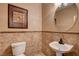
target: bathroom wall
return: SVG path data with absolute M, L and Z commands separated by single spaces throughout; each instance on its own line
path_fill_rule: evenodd
M 78 44 L 79 40 L 79 34 L 76 34 L 64 33 L 63 34 L 61 33 L 47 32 L 43 32 L 43 38 L 42 43 L 43 41 L 42 48 L 43 46 L 42 50 L 44 54 L 48 56 L 52 55 L 55 56 L 56 55 L 54 50 L 49 47 L 49 43 L 55 41 L 59 41 L 60 38 L 63 38 L 63 42 L 65 43 L 74 45 L 74 46 L 71 50 L 71 51 L 64 54 L 66 56 L 79 56 L 79 42 Z
M 51 3 L 44 4 L 42 6 L 43 13 L 42 14 L 43 14 L 43 31 L 53 31 L 53 32 L 59 32 L 59 31 L 57 31 L 58 29 L 56 28 L 56 25 L 54 24 L 54 16 L 57 8 L 57 6 L 55 6 L 55 4 Z M 74 33 L 78 33 L 79 32 L 79 27 L 78 26 L 79 26 L 79 17 L 78 17 L 78 19 L 76 20 L 76 24 L 69 30 L 67 32 L 74 32 Z M 79 11 L 79 4 L 76 4 L 78 8 Z M 62 31 L 62 32 L 65 32 L 65 31 Z M 79 14 L 79 12 L 78 13 Z M 78 15 L 79 16 L 79 15 Z
M 19 4 L 21 3 L 17 4 L 18 3 L 14 4 L 11 4 L 17 6 L 24 8 L 28 10 L 28 29 L 18 29 L 8 28 L 8 4 L 6 3 L 0 3 L 0 55 L 12 55 L 11 44 L 11 43 L 16 42 L 25 41 L 27 45 L 26 46 L 26 50 L 25 54 L 28 55 L 32 55 L 39 54 L 41 50 L 42 44 L 42 31 L 41 33 L 42 29 L 42 8 L 40 3 L 25 3 L 21 4 L 23 3 Z
M 73 27 L 75 23 L 77 18 L 78 13 L 78 9 L 76 5 L 74 3 L 74 5 L 67 7 L 62 10 L 57 11 L 58 9 L 57 7 L 57 9 L 54 17 L 56 18 L 56 24 L 55 24 L 59 32 L 60 31 L 66 31 L 67 29 L 67 31 L 71 29 L 72 27 L 72 25 Z M 74 19 L 74 17 L 75 17 L 75 18 Z
M 26 50 L 25 54 L 28 56 L 39 54 L 41 53 L 41 49 L 42 43 L 41 44 L 42 39 L 41 35 L 42 37 L 42 33 L 40 32 L 27 32 L 25 33 L 0 33 L 0 55 L 6 55 L 4 56 L 8 55 L 12 55 L 11 43 L 15 42 L 19 42 L 24 41 L 26 42 Z
M 66 56 L 73 56 L 74 55 L 74 56 L 78 56 L 79 55 L 79 43 L 78 42 L 79 42 L 79 39 L 78 38 L 79 38 L 79 19 L 78 18 L 76 24 L 72 27 L 73 28 L 66 32 L 63 32 L 62 31 L 60 32 L 60 31 L 58 33 L 57 28 L 55 27 L 55 25 L 54 25 L 54 20 L 53 19 L 54 19 L 54 14 L 55 14 L 55 11 L 57 7 L 54 4 L 51 3 L 51 4 L 49 3 L 49 4 L 44 4 L 42 5 L 43 15 L 42 17 L 43 17 L 43 33 L 42 33 L 43 36 L 42 36 L 42 50 L 45 55 L 53 55 L 54 56 L 55 55 L 55 51 L 49 47 L 49 43 L 54 41 L 59 41 L 60 38 L 63 38 L 64 43 L 68 43 L 68 44 L 71 44 L 75 46 L 72 49 L 70 52 L 64 54 Z M 77 6 L 79 10 L 79 4 L 77 4 Z M 79 13 L 78 14 L 79 14 Z M 78 15 L 79 16 L 79 15 Z M 62 32 L 62 33 L 61 32 Z
M 4 3 L 5 4 L 1 3 L 0 4 L 0 31 L 41 31 L 42 29 L 42 14 L 41 16 L 42 12 L 42 11 L 41 7 L 42 9 L 41 4 L 33 3 L 29 4 L 31 3 L 22 3 L 24 4 L 21 3 L 11 4 L 19 7 L 21 7 L 28 10 L 28 29 L 16 29 L 8 28 L 8 4 Z
M 54 24 L 54 19 L 53 21 L 55 11 L 57 7 L 52 4 L 48 3 L 50 4 L 37 4 L 39 3 L 35 4 L 31 4 L 31 3 L 26 4 L 22 3 L 24 4 L 11 4 L 14 5 L 27 9 L 28 9 L 28 29 L 14 29 L 8 28 L 8 4 L 0 4 L 0 55 L 12 55 L 11 44 L 11 43 L 16 42 L 22 41 L 26 41 L 27 47 L 26 45 L 26 50 L 25 54 L 28 55 L 35 55 L 40 53 L 43 52 L 46 55 L 55 55 L 55 51 L 53 50 L 49 47 L 49 43 L 56 40 L 59 41 L 60 37 L 62 37 L 64 42 L 69 44 L 73 44 L 74 46 L 74 47 L 69 53 L 65 53 L 65 55 L 79 55 L 79 47 L 78 49 L 79 45 L 78 42 L 79 42 L 78 38 L 79 36 L 78 31 L 79 33 L 79 26 L 78 28 L 79 22 L 79 21 L 78 19 L 74 27 L 70 30 L 68 31 L 71 33 L 63 33 L 57 32 L 56 33 L 57 29 Z M 78 3 L 77 5 L 79 5 Z M 42 11 L 43 9 L 43 13 Z M 42 49 L 42 51 L 40 50 Z
M 54 24 L 54 19 L 53 21 L 55 10 L 57 7 L 55 7 L 53 3 L 48 3 L 46 4 L 42 4 L 42 17 L 43 21 L 42 19 L 43 23 L 42 26 L 43 24 L 43 31 L 56 31 L 56 28 Z

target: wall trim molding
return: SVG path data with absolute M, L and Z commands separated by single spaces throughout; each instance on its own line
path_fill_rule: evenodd
M 79 34 L 79 32 L 61 32 L 49 31 L 43 31 L 41 32 L 52 33 L 60 33 L 71 34 Z
M 0 31 L 0 33 L 25 33 L 36 32 L 40 32 L 44 33 L 42 32 L 47 33 L 60 33 L 71 34 L 79 34 L 79 32 L 61 32 L 49 31 Z
M 0 33 L 23 33 L 34 32 L 43 32 L 41 31 L 1 31 Z

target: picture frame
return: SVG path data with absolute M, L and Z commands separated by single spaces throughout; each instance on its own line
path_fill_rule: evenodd
M 20 7 L 9 4 L 8 5 L 8 28 L 22 28 L 20 29 L 28 28 L 28 10 Z

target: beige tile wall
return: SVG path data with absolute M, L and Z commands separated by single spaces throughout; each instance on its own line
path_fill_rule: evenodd
M 42 44 L 42 33 L 40 32 L 28 32 L 24 33 L 0 33 L 0 55 L 12 55 L 11 46 L 10 48 L 11 44 L 11 43 L 15 42 L 24 41 L 26 42 L 26 55 L 30 55 L 30 56 L 35 54 L 39 54 L 41 50 Z
M 79 47 L 78 49 L 79 45 L 78 41 L 79 43 L 79 37 L 78 39 L 79 35 L 79 34 L 73 34 L 63 33 L 63 35 L 59 33 L 47 32 L 27 32 L 25 33 L 0 33 L 0 55 L 12 55 L 11 44 L 11 43 L 15 42 L 26 41 L 27 47 L 26 45 L 26 50 L 25 54 L 28 56 L 32 56 L 38 54 L 42 52 L 46 55 L 51 55 L 55 56 L 55 51 L 53 50 L 49 47 L 49 43 L 53 41 L 59 41 L 60 37 L 62 37 L 62 39 L 64 36 L 63 42 L 64 40 L 64 43 L 73 44 L 74 46 L 72 50 L 68 53 L 65 53 L 65 55 L 72 55 L 76 56 L 79 55 Z
M 79 42 L 78 44 L 79 40 L 79 34 L 75 34 L 63 33 L 62 34 L 60 33 L 47 32 L 43 32 L 43 37 L 42 44 L 43 42 L 42 46 L 42 50 L 45 55 L 53 55 L 54 56 L 55 55 L 55 51 L 53 50 L 49 47 L 49 43 L 55 41 L 59 41 L 60 38 L 63 38 L 64 43 L 70 44 L 74 45 L 73 49 L 69 52 L 64 54 L 66 55 L 70 55 L 68 56 L 74 55 L 75 56 L 79 55 Z

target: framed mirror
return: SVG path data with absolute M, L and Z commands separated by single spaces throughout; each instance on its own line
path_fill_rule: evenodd
M 54 22 L 55 26 L 57 29 L 57 31 L 62 32 L 68 31 L 68 30 L 72 29 L 72 28 L 75 24 L 77 19 L 78 13 L 78 9 L 76 4 L 74 3 L 62 3 L 60 4 L 59 4 L 55 12 L 54 18 Z M 55 3 L 55 5 L 56 5 L 56 4 Z

